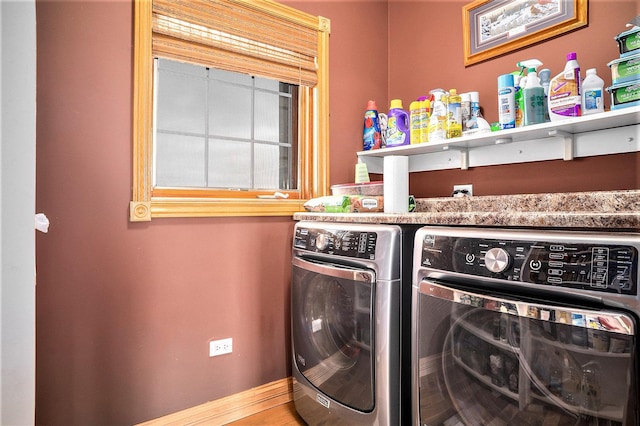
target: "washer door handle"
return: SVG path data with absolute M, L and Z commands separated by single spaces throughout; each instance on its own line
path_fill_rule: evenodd
M 323 262 L 319 262 L 307 260 L 297 257 L 292 258 L 292 264 L 297 267 L 319 274 L 355 281 L 369 283 L 373 283 L 375 280 L 375 275 L 373 271 L 366 269 L 354 268 Z

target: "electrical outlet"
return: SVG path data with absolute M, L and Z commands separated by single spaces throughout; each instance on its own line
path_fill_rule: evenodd
M 465 195 L 472 196 L 473 194 L 473 185 L 471 184 L 466 184 L 462 185 L 454 185 L 453 190 L 454 194 L 461 193 Z
M 227 338 L 225 339 L 210 341 L 209 348 L 209 356 L 212 357 L 232 353 L 232 338 Z

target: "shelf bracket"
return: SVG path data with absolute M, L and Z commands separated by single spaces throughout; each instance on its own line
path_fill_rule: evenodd
M 460 169 L 463 170 L 468 170 L 469 166 L 469 152 L 468 148 L 456 147 L 444 146 L 442 151 L 458 151 L 460 154 Z
M 567 161 L 573 160 L 575 152 L 574 147 L 574 135 L 566 131 L 555 129 L 548 132 L 549 136 L 554 137 L 558 137 L 563 138 L 564 142 L 564 160 Z

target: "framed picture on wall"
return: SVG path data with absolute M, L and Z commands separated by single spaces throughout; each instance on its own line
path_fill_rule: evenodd
M 587 25 L 588 15 L 588 0 L 476 0 L 463 7 L 463 25 L 464 59 L 465 66 L 471 65 L 562 34 Z

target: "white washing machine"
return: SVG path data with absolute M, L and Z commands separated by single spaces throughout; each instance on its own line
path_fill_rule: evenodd
M 294 403 L 297 411 L 308 424 L 391 425 L 409 424 L 411 418 L 410 335 L 411 264 L 414 229 L 391 225 L 366 225 L 313 222 L 298 222 L 295 227 L 292 263 L 291 308 Z

